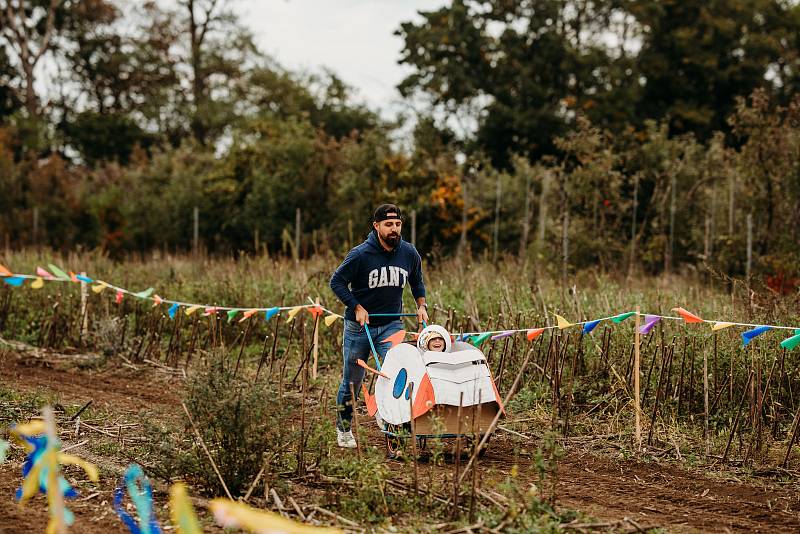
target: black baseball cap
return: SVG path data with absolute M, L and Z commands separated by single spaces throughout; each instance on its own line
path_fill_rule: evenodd
M 373 217 L 373 222 L 378 223 L 390 219 L 402 219 L 402 214 L 400 209 L 394 204 L 382 204 L 376 208 Z

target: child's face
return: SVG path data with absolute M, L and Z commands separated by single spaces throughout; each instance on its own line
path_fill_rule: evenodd
M 445 349 L 445 340 L 440 337 L 433 337 L 428 343 L 428 351 L 438 351 L 443 352 Z

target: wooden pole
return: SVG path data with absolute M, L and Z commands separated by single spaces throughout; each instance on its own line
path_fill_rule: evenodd
M 80 310 L 81 316 L 80 339 L 84 341 L 88 328 L 88 316 L 87 312 L 88 296 L 88 286 L 86 282 L 81 281 L 81 289 L 80 293 L 81 299 Z M 86 272 L 81 272 L 81 276 L 86 276 Z
M 226 494 L 230 500 L 234 500 L 214 460 L 206 446 L 204 441 L 197 428 L 185 404 L 182 401 L 181 405 L 188 419 L 201 446 L 209 460 Z
M 703 356 L 703 369 L 704 391 L 704 433 L 706 452 L 707 457 L 710 453 L 709 416 L 709 391 L 708 368 L 708 348 L 704 343 Z
M 746 254 L 746 279 L 748 294 L 748 300 L 749 298 L 750 285 L 751 279 L 752 257 L 752 231 L 753 229 L 752 214 L 748 214 L 746 220 L 747 229 Z
M 636 226 L 638 203 L 638 193 L 639 177 L 638 173 L 634 173 L 634 186 L 633 201 L 631 225 L 631 237 L 630 256 L 628 272 L 628 276 L 632 276 L 633 274 L 636 258 Z
M 199 249 L 199 207 L 195 206 L 193 210 L 193 238 L 192 247 L 193 255 L 195 259 L 198 257 Z
M 320 314 L 315 314 L 315 318 L 313 334 L 313 354 L 312 377 L 315 381 L 317 379 L 318 369 L 318 357 L 319 335 L 319 324 Z M 316 305 L 319 306 L 321 301 L 317 298 L 315 302 Z
M 642 442 L 641 426 L 640 407 L 640 307 L 636 306 L 635 325 L 634 363 L 634 399 L 635 421 L 635 435 L 638 450 L 641 450 Z
M 496 189 L 495 218 L 493 228 L 493 240 L 492 263 L 496 263 L 498 254 L 499 231 L 500 213 L 501 203 L 502 185 L 501 174 L 497 172 Z
M 411 244 L 416 246 L 416 223 L 417 213 L 415 208 L 411 212 Z
M 295 214 L 295 238 L 294 259 L 295 263 L 299 263 L 300 253 L 301 226 L 301 209 L 298 207 Z
M 524 262 L 527 255 L 526 249 L 530 230 L 530 192 L 531 172 L 529 168 L 526 168 L 526 178 L 524 204 L 522 228 L 519 251 L 519 256 Z

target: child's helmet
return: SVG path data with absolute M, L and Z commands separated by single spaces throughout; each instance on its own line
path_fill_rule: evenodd
M 434 337 L 440 336 L 444 339 L 445 345 L 445 352 L 450 352 L 452 344 L 451 336 L 444 327 L 437 325 L 430 325 L 421 331 L 417 341 L 417 345 L 420 350 L 424 352 L 428 350 L 428 342 Z

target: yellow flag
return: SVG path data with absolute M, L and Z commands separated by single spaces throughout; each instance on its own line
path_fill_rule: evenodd
M 333 325 L 339 317 L 338 315 L 334 315 L 332 314 L 327 316 L 324 320 L 325 325 L 329 327 Z
M 218 524 L 224 527 L 240 528 L 249 532 L 259 534 L 264 533 L 309 534 L 339 533 L 343 531 L 338 529 L 305 525 L 283 517 L 273 512 L 258 510 L 244 504 L 217 497 L 211 501 L 209 506 Z
M 734 326 L 734 323 L 726 322 L 716 322 L 712 324 L 712 331 L 716 331 L 720 330 Z
M 564 329 L 569 327 L 573 325 L 563 317 L 559 315 L 556 314 L 555 316 L 557 320 L 557 325 L 559 329 Z
M 42 278 L 41 277 L 37 277 L 31 285 L 31 288 L 36 289 L 40 289 L 44 286 L 44 282 Z
M 199 523 L 193 507 L 187 493 L 185 484 L 179 483 L 174 483 L 170 489 L 170 513 L 172 521 L 176 526 L 176 531 L 180 534 L 202 534 L 202 530 Z
M 107 286 L 101 282 L 92 286 L 92 291 L 97 294 L 101 293 Z
M 202 308 L 203 307 L 199 305 L 195 305 L 190 307 L 185 310 L 185 315 L 188 316 L 192 315 L 194 313 Z
M 291 322 L 300 311 L 302 311 L 303 307 L 304 306 L 298 306 L 291 308 L 288 312 L 288 317 L 286 322 Z

